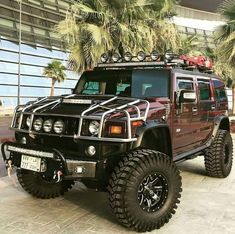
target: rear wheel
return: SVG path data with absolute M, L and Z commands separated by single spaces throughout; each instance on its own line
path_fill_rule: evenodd
M 17 175 L 19 183 L 20 183 L 24 190 L 35 197 L 45 199 L 54 198 L 64 194 L 66 192 L 70 189 L 71 189 L 73 184 L 74 184 L 74 181 L 63 180 L 57 183 L 55 182 L 50 178 L 43 177 L 42 174 L 36 172 L 20 169 L 17 170 Z
M 230 173 L 232 167 L 233 157 L 233 144 L 231 136 L 229 132 L 225 130 L 218 130 L 217 134 L 212 144 L 209 148 L 205 153 L 205 164 L 206 170 L 210 176 L 214 177 L 223 178 L 227 177 Z
M 125 157 L 123 159 L 115 169 L 111 177 L 110 182 L 108 187 L 110 203 L 114 213 L 120 222 L 125 226 L 139 232 L 150 231 L 154 229 L 159 228 L 169 221 L 169 220 L 175 212 L 180 197 L 181 187 L 181 178 L 178 170 L 172 160 L 167 156 L 159 152 L 145 149 L 142 149 L 131 152 Z

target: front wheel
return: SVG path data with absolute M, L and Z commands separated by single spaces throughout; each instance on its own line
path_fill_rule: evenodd
M 205 164 L 206 170 L 210 176 L 219 178 L 223 178 L 227 177 L 230 173 L 232 167 L 233 157 L 233 143 L 232 138 L 229 132 L 225 130 L 218 130 L 218 131 L 214 140 L 210 147 L 206 150 L 205 155 Z
M 164 154 L 159 152 L 145 149 L 140 149 L 130 153 L 125 157 L 123 159 L 115 169 L 111 177 L 110 182 L 108 187 L 110 204 L 117 218 L 123 225 L 136 231 L 143 232 L 159 228 L 169 221 L 169 220 L 175 212 L 180 196 L 181 190 L 181 178 L 178 169 L 170 158 Z
M 51 179 L 43 177 L 40 173 L 35 172 L 21 169 L 17 169 L 17 178 L 23 189 L 33 196 L 39 198 L 45 199 L 54 198 L 64 194 L 66 192 L 70 189 L 71 189 L 73 184 L 74 184 L 74 181 L 71 181 L 63 180 L 57 183 L 52 181 Z

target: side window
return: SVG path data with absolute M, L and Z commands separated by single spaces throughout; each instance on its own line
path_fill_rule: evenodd
M 202 81 L 198 80 L 198 87 L 200 96 L 200 100 L 211 100 L 211 97 L 210 84 L 208 81 Z
M 219 80 L 213 80 L 212 82 L 215 90 L 216 100 L 223 101 L 227 101 L 227 96 L 225 90 L 225 86 L 223 82 Z
M 99 94 L 99 82 L 88 82 L 83 86 L 85 86 L 82 92 L 82 94 Z
M 194 90 L 194 86 L 193 81 L 192 79 L 182 78 L 177 78 L 177 90 Z
M 130 96 L 131 94 L 131 88 L 130 84 L 122 83 L 117 85 L 116 95 L 125 95 Z

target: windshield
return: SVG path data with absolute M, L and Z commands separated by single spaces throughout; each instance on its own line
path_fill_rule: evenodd
M 169 97 L 169 84 L 170 70 L 111 70 L 107 70 L 105 71 L 91 71 L 83 73 L 73 93 L 79 94 L 96 95 L 115 95 L 129 97 L 139 97 L 143 98 L 148 97 Z

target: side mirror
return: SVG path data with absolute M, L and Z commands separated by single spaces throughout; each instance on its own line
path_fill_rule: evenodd
M 192 103 L 196 101 L 196 92 L 192 90 L 181 90 L 179 94 L 179 101 L 180 105 L 182 103 Z

